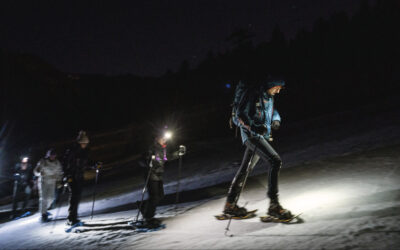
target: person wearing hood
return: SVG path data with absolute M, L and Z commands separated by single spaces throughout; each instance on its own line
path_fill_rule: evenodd
M 244 101 L 240 104 L 237 110 L 237 116 L 241 133 L 242 141 L 246 148 L 241 165 L 231 184 L 227 197 L 226 203 L 224 207 L 223 213 L 230 216 L 246 216 L 247 210 L 243 207 L 239 207 L 237 204 L 246 176 L 246 171 L 250 161 L 250 171 L 252 170 L 260 158 L 265 162 L 269 162 L 268 175 L 268 190 L 267 195 L 270 199 L 270 203 L 267 214 L 280 219 L 292 218 L 291 212 L 280 205 L 278 198 L 278 178 L 280 169 L 282 165 L 282 161 L 279 155 L 271 145 L 272 138 L 271 131 L 279 129 L 281 122 L 281 118 L 278 112 L 274 106 L 274 95 L 279 94 L 285 83 L 283 80 L 270 80 L 265 83 L 254 86 L 250 88 Z
M 38 188 L 39 190 L 39 210 L 41 214 L 41 221 L 46 223 L 49 219 L 49 213 L 47 212 L 48 208 L 51 204 L 54 199 L 54 192 L 57 183 L 61 183 L 62 177 L 62 166 L 57 157 L 56 151 L 53 149 L 49 149 L 46 154 L 46 156 L 39 161 L 35 167 L 34 172 L 35 176 L 38 176 L 39 182 Z

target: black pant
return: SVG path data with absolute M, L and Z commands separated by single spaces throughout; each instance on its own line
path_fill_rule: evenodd
M 70 193 L 69 202 L 70 204 L 68 212 L 69 212 L 68 219 L 72 221 L 77 220 L 78 215 L 77 217 L 78 207 L 81 199 L 82 189 L 82 182 L 84 182 L 79 180 L 75 180 L 69 184 L 69 189 Z
M 278 179 L 279 171 L 282 165 L 281 157 L 278 154 L 266 140 L 262 137 L 259 138 L 253 137 L 248 139 L 245 143 L 246 147 L 247 147 L 243 158 L 242 163 L 235 177 L 232 182 L 231 186 L 228 193 L 227 202 L 231 203 L 235 203 L 238 201 L 240 194 L 244 181 L 246 175 L 246 171 L 254 151 L 256 149 L 255 153 L 265 162 L 269 162 L 270 166 L 268 169 L 268 190 L 267 194 L 269 198 L 273 199 L 277 199 L 278 189 Z
M 17 211 L 19 198 L 20 199 L 23 199 L 22 211 L 24 212 L 25 211 L 30 199 L 32 191 L 32 188 L 28 185 L 17 184 L 16 190 L 15 197 L 13 197 L 13 205 L 12 209 L 13 215 L 15 215 Z
M 147 219 L 153 218 L 155 214 L 156 208 L 160 201 L 164 198 L 164 194 L 163 181 L 159 181 L 149 180 L 148 185 L 147 183 L 148 196 L 148 200 L 144 201 L 141 207 L 141 212 L 144 218 Z

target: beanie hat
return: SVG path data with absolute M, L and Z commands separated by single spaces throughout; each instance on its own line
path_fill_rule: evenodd
M 80 143 L 84 143 L 88 144 L 90 142 L 88 136 L 87 136 L 85 131 L 80 131 L 78 136 L 77 138 L 77 142 Z
M 283 86 L 281 87 L 285 86 L 285 82 L 284 80 L 274 79 L 270 79 L 272 80 L 268 80 L 266 84 L 266 88 L 268 89 L 278 86 Z

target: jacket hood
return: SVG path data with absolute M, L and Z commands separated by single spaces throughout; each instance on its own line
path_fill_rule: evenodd
M 283 80 L 270 80 L 268 81 L 267 81 L 265 85 L 264 85 L 266 89 L 268 89 L 272 88 L 276 86 L 283 86 L 281 87 L 285 86 L 285 81 Z

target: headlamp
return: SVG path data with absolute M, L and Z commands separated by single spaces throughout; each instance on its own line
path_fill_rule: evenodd
M 172 133 L 170 131 L 166 131 L 168 132 L 165 132 L 164 137 L 165 140 L 168 140 L 172 138 Z

